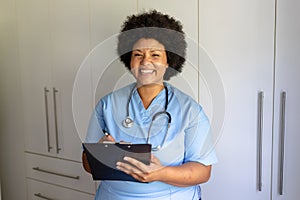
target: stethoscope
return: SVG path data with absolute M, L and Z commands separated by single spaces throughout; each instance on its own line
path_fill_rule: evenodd
M 148 130 L 147 139 L 146 141 L 149 145 L 151 128 L 153 124 L 153 122 L 158 116 L 163 114 L 167 115 L 168 119 L 168 121 L 167 130 L 165 135 L 161 144 L 155 147 L 152 147 L 152 151 L 156 151 L 162 148 L 163 144 L 164 144 L 168 134 L 168 130 L 170 126 L 171 122 L 171 116 L 169 112 L 167 112 L 168 102 L 168 88 L 165 86 L 164 85 L 166 99 L 165 100 L 165 107 L 164 111 L 161 111 L 154 114 L 151 121 L 149 129 Z M 126 128 L 130 128 L 133 126 L 134 122 L 132 118 L 130 117 L 129 112 L 129 106 L 133 93 L 136 88 L 137 87 L 133 87 L 128 98 L 126 109 L 126 116 L 127 116 L 123 121 L 123 126 Z

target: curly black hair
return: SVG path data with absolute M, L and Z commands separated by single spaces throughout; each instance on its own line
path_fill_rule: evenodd
M 167 57 L 167 61 L 169 65 L 164 76 L 164 80 L 168 80 L 182 71 L 183 65 L 185 63 L 186 49 L 187 46 L 181 22 L 166 14 L 163 14 L 155 10 L 150 10 L 152 11 L 142 13 L 135 15 L 128 16 L 126 21 L 122 24 L 121 31 L 118 37 L 118 54 L 121 60 L 130 71 L 130 64 L 133 45 L 141 38 L 149 38 L 154 39 L 158 41 L 163 44 L 166 50 Z

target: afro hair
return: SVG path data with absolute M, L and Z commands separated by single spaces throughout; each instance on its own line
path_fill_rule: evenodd
M 187 46 L 181 22 L 166 14 L 163 14 L 155 10 L 150 11 L 141 13 L 136 15 L 127 16 L 127 20 L 122 24 L 121 31 L 118 37 L 118 54 L 122 63 L 130 70 L 130 66 L 131 56 L 133 46 L 139 39 L 144 38 L 149 38 L 154 39 L 158 41 L 163 44 L 166 50 L 167 57 L 168 67 L 164 76 L 164 80 L 168 80 L 182 71 L 183 65 L 185 63 L 186 49 Z

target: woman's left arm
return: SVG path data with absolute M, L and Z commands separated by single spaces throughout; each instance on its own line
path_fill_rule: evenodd
M 197 162 L 188 162 L 182 165 L 178 166 L 165 166 L 161 165 L 159 160 L 154 156 L 152 156 L 150 165 L 146 165 L 130 157 L 126 157 L 123 159 L 129 163 L 123 162 L 117 162 L 117 168 L 122 171 L 130 175 L 136 179 L 141 182 L 148 182 L 159 181 L 179 187 L 185 187 L 199 184 L 208 181 L 210 177 L 211 169 L 211 165 L 207 166 Z
M 161 172 L 161 181 L 178 187 L 185 187 L 199 184 L 204 183 L 208 181 L 210 177 L 212 165 L 206 166 L 197 162 L 189 162 L 179 166 L 170 166 L 162 168 Z

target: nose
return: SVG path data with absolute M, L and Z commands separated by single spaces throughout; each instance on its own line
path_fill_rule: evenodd
M 141 65 L 146 65 L 151 63 L 151 57 L 147 54 L 145 54 L 142 59 L 141 61 Z

